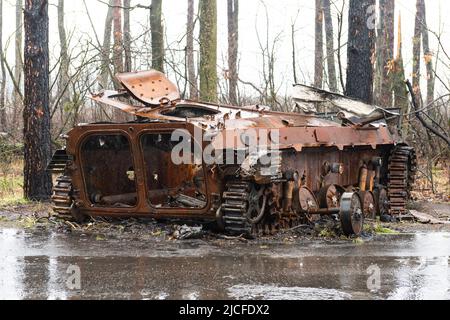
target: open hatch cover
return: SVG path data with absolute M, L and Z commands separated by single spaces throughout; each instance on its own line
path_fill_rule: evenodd
M 162 73 L 155 70 L 151 70 L 149 71 L 139 72 L 123 73 L 116 75 L 117 78 L 125 88 L 134 98 L 147 105 L 158 106 L 162 104 L 166 104 L 180 99 L 180 94 L 175 84 L 174 84 Z

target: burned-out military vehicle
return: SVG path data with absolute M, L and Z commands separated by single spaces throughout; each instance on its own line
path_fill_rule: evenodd
M 53 193 L 54 211 L 60 215 L 77 217 L 92 216 L 173 218 L 214 223 L 226 233 L 237 235 L 254 233 L 265 234 L 313 221 L 327 215 L 340 220 L 343 232 L 348 235 L 361 234 L 364 218 L 373 218 L 377 215 L 401 215 L 405 213 L 415 173 L 416 160 L 414 150 L 400 141 L 391 123 L 398 117 L 394 112 L 368 105 L 342 96 L 300 85 L 294 88 L 293 109 L 291 113 L 276 112 L 261 106 L 238 107 L 183 100 L 175 85 L 159 72 L 153 71 L 120 74 L 116 77 L 123 87 L 121 91 L 104 91 L 91 97 L 95 102 L 110 106 L 134 116 L 136 120 L 131 122 L 80 124 L 65 135 L 67 141 L 65 149 L 56 152 L 48 169 L 61 174 L 56 180 Z

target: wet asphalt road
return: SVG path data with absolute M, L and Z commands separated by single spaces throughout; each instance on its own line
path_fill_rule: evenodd
M 347 243 L 329 244 L 321 242 L 305 242 L 301 244 L 241 244 L 221 246 L 209 244 L 203 241 L 177 242 L 151 242 L 137 239 L 133 240 L 109 239 L 101 242 L 93 236 L 87 236 L 9 229 L 0 229 L 0 299 L 293 299 L 297 300 L 312 299 L 450 299 L 450 233 L 427 233 L 411 235 L 399 235 L 379 236 L 374 240 L 361 244 Z M 70 287 L 77 284 L 72 275 L 74 265 L 80 272 L 80 289 Z M 378 267 L 380 272 L 379 285 L 374 271 Z M 368 289 L 368 280 L 373 290 Z

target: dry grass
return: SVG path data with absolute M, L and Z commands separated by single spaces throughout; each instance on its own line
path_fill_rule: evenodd
M 27 202 L 23 197 L 23 162 L 21 159 L 17 159 L 10 163 L 8 162 L 0 162 L 0 207 L 10 206 L 15 205 L 23 204 Z
M 432 186 L 429 178 L 424 174 L 419 172 L 414 187 L 413 197 L 417 200 L 424 201 L 450 202 L 450 167 L 447 165 L 441 165 L 434 168 L 433 171 L 433 181 L 434 185 L 435 193 L 433 193 Z

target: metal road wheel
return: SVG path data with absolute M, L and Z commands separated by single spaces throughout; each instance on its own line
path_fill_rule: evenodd
M 389 210 L 390 206 L 389 202 L 388 195 L 386 188 L 382 188 L 380 189 L 376 189 L 374 192 L 376 208 L 376 212 L 379 216 L 388 215 L 389 215 Z
M 344 189 L 336 185 L 330 185 L 325 187 L 321 188 L 318 194 L 318 199 L 320 207 L 329 209 L 338 208 L 340 207 L 340 199 L 342 195 L 345 191 Z
M 361 198 L 364 216 L 365 218 L 370 219 L 375 219 L 376 217 L 376 211 L 375 198 L 372 192 L 368 191 L 363 191 L 359 192 L 360 199 Z
M 314 212 L 319 209 L 319 206 L 316 198 L 314 194 L 311 190 L 304 186 L 299 189 L 299 204 L 301 212 L 305 214 L 306 218 L 311 222 L 315 222 L 316 221 L 320 218 L 320 214 L 312 214 L 312 212 Z
M 341 199 L 340 206 L 340 217 L 342 229 L 345 235 L 348 236 L 355 235 L 359 236 L 363 230 L 363 225 L 364 219 L 362 203 L 358 193 L 344 193 Z
M 250 223 L 255 225 L 261 222 L 264 216 L 267 202 L 267 196 L 265 193 L 265 187 L 254 183 L 251 183 L 248 201 L 248 207 L 246 215 L 247 218 Z

